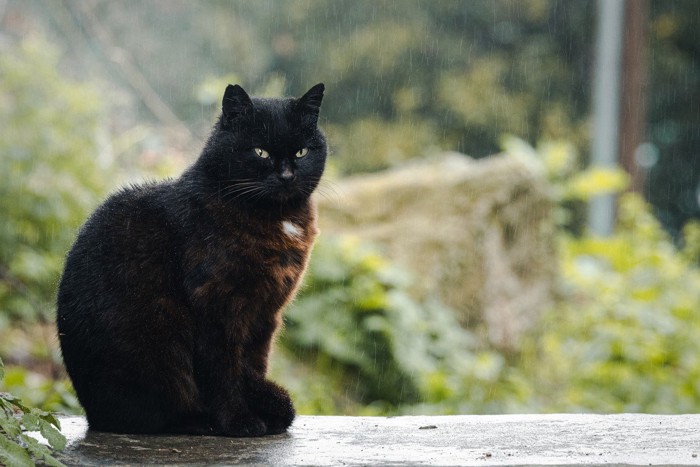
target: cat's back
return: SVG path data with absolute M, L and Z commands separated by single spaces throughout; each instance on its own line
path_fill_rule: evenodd
M 57 300 L 59 320 L 62 316 L 70 313 L 85 312 L 85 308 L 99 308 L 101 302 L 109 303 L 109 299 L 123 300 L 127 296 L 135 296 L 139 291 L 153 285 L 152 280 L 165 276 L 164 270 L 171 263 L 167 258 L 175 252 L 178 223 L 173 220 L 172 206 L 177 195 L 173 182 L 162 183 L 150 183 L 126 187 L 111 196 L 97 208 L 81 228 L 75 242 L 67 256 L 65 268 L 59 287 Z

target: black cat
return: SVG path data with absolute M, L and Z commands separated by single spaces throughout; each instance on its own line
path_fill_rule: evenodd
M 287 391 L 266 378 L 269 350 L 284 307 L 292 299 L 304 273 L 317 230 L 315 207 L 310 198 L 322 175 L 327 154 L 326 139 L 316 125 L 325 86 L 318 84 L 300 98 L 250 98 L 239 85 L 226 87 L 221 114 L 199 158 L 179 179 L 124 188 L 99 207 L 81 229 L 67 258 L 58 293 L 58 330 L 64 361 L 92 430 L 129 433 L 175 433 L 253 436 L 285 432 L 296 415 Z

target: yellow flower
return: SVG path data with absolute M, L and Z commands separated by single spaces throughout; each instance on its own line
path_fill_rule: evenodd
M 567 197 L 587 200 L 598 195 L 612 194 L 620 192 L 628 186 L 629 182 L 629 177 L 625 172 L 617 168 L 591 167 L 573 177 L 569 183 L 567 191 Z

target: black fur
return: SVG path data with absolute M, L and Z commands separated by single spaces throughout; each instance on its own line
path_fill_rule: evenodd
M 274 334 L 281 321 L 281 311 L 293 297 L 303 275 L 317 230 L 315 208 L 310 198 L 323 173 L 327 152 L 325 138 L 316 125 L 324 88 L 320 83 L 300 98 L 266 99 L 249 97 L 240 86 L 227 86 L 220 117 L 198 160 L 177 180 L 128 187 L 112 196 L 96 210 L 81 229 L 67 258 L 58 293 L 58 330 L 64 361 L 92 430 L 131 433 L 176 433 L 251 436 L 284 432 L 296 416 L 288 392 L 266 378 L 268 355 Z

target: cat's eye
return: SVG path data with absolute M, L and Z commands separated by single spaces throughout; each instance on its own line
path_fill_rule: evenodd
M 259 148 L 254 148 L 255 153 L 260 157 L 264 159 L 270 158 L 269 157 L 269 153 L 263 149 Z
M 297 151 L 295 155 L 297 158 L 301 158 L 307 155 L 308 153 L 308 148 L 303 148 L 298 151 Z

